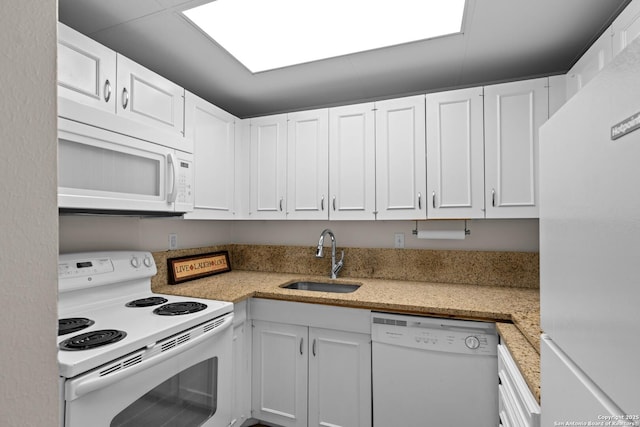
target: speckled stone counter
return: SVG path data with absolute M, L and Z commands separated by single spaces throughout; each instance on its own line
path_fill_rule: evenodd
M 234 270 L 229 272 L 175 285 L 167 285 L 166 258 L 227 249 L 227 247 L 213 247 L 195 252 L 191 250 L 154 253 L 159 273 L 152 279 L 152 290 L 157 293 L 187 296 L 228 301 L 236 303 L 252 297 L 265 298 L 413 314 L 496 321 L 502 338 L 514 357 L 534 395 L 539 399 L 540 395 L 539 381 L 539 289 L 531 287 L 525 287 L 437 283 L 430 281 L 361 277 L 346 277 L 331 281 L 326 275 L 309 274 L 303 266 L 296 272 L 281 272 Z M 280 286 L 300 280 L 361 284 L 360 288 L 351 293 L 332 293 L 285 289 Z M 231 247 L 232 267 L 238 256 Z M 509 270 L 508 266 L 501 269 Z
M 507 347 L 523 376 L 529 388 L 540 403 L 540 361 L 539 348 L 537 351 L 520 331 L 515 324 L 497 322 L 496 327 L 503 341 Z

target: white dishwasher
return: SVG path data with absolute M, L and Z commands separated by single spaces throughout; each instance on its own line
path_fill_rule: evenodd
M 373 427 L 417 426 L 426 427 L 458 427 L 463 426 L 486 427 L 499 425 L 498 410 L 498 382 L 497 351 L 498 337 L 493 323 L 435 318 L 372 312 L 372 372 L 373 394 Z

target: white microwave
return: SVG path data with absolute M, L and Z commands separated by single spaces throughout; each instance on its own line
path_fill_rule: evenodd
M 179 214 L 192 211 L 194 203 L 193 186 L 194 182 L 193 167 L 193 154 L 131 136 L 123 133 L 113 131 L 60 117 L 58 121 L 58 203 L 61 212 L 81 212 L 160 213 Z

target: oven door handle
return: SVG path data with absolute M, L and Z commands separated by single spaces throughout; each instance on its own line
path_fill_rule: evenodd
M 80 378 L 70 381 L 65 391 L 65 398 L 69 401 L 74 400 L 93 391 L 106 387 L 116 382 L 150 368 L 170 358 L 187 351 L 205 341 L 211 339 L 227 329 L 231 326 L 233 319 L 233 314 L 228 314 L 223 322 L 214 328 L 212 332 L 202 334 L 192 339 L 185 343 L 168 350 L 152 356 L 147 359 L 142 356 L 143 360 L 136 364 L 101 377 L 99 373 L 105 369 L 95 370 L 87 375 L 86 378 Z M 156 345 L 142 350 L 138 353 L 144 355 L 144 353 L 152 351 Z M 135 353 L 125 360 L 130 360 L 137 355 Z

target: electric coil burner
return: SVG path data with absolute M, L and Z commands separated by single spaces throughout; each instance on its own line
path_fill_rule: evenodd
M 60 336 L 80 331 L 94 324 L 93 320 L 86 318 L 65 318 L 58 320 L 58 336 Z
M 165 316 L 173 316 L 189 314 L 195 313 L 203 310 L 207 308 L 207 305 L 202 303 L 190 301 L 182 301 L 178 302 L 166 304 L 153 310 L 153 313 L 158 315 Z
M 126 307 L 146 307 L 158 305 L 166 303 L 168 300 L 162 297 L 148 297 L 131 301 L 126 304 Z
M 85 333 L 75 336 L 63 341 L 58 345 L 61 350 L 75 351 L 92 349 L 117 342 L 126 337 L 126 332 L 117 330 L 98 330 Z

